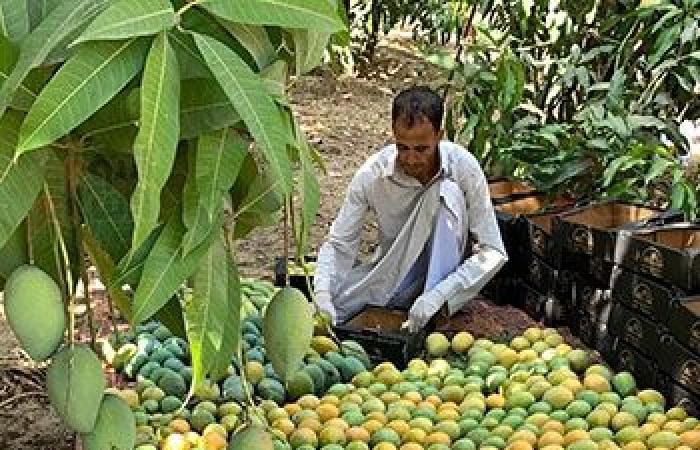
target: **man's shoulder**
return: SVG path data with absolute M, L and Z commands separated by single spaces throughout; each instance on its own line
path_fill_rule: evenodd
M 465 171 L 469 172 L 475 170 L 482 171 L 480 164 L 471 152 L 461 145 L 451 141 L 444 140 L 440 142 L 440 147 L 442 155 L 447 157 L 448 168 L 452 171 L 460 172 Z
M 395 146 L 392 144 L 386 144 L 381 149 L 370 155 L 358 169 L 356 175 L 366 180 L 371 179 L 376 179 L 385 176 L 391 169 L 394 162 L 395 150 Z

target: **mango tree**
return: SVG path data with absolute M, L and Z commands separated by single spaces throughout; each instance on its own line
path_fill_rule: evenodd
M 67 344 L 59 350 L 58 342 L 30 343 L 30 354 L 42 360 L 54 356 L 49 373 L 49 394 L 58 411 L 70 411 L 73 402 L 101 403 L 103 380 L 94 375 L 94 354 L 74 341 L 76 284 L 81 277 L 87 287 L 86 253 L 97 267 L 113 303 L 133 325 L 157 316 L 175 333 L 188 338 L 192 356 L 193 386 L 222 375 L 239 345 L 240 289 L 233 240 L 246 237 L 256 226 L 275 223 L 293 194 L 301 198 L 295 223 L 296 242 L 303 247 L 320 198 L 315 172 L 320 163 L 295 121 L 286 94 L 290 73 L 302 74 L 316 67 L 331 36 L 346 29 L 342 7 L 332 0 L 150 0 L 3 0 L 0 4 L 0 204 L 0 275 L 4 282 L 18 267 L 29 266 L 50 280 L 32 278 L 28 268 L 7 301 L 18 312 L 8 319 L 15 330 L 39 327 L 51 315 L 56 316 L 55 301 L 37 302 L 35 296 L 58 291 L 67 311 L 67 327 L 57 318 L 59 338 L 67 328 Z M 63 416 L 95 446 L 120 446 L 118 437 L 103 431 L 97 409 L 86 416 Z M 284 321 L 288 308 L 281 304 L 265 320 Z M 109 411 L 123 411 L 110 396 L 102 402 Z M 294 363 L 281 348 L 279 366 Z M 92 375 L 81 382 L 81 365 Z M 303 339 L 280 344 L 306 346 Z M 311 327 L 310 311 L 302 313 Z

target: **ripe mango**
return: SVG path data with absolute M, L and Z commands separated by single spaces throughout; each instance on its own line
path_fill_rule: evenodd
M 65 319 L 64 308 L 60 288 L 50 276 L 37 267 L 26 265 L 17 268 L 10 276 L 6 282 L 4 296 L 6 317 L 10 326 L 22 346 L 34 361 L 43 361 L 50 357 L 58 348 L 63 338 L 65 330 Z
M 106 385 L 100 361 L 88 346 L 83 344 L 76 344 L 72 346 L 66 346 L 56 353 L 47 371 L 47 392 L 52 405 L 68 426 L 80 433 L 88 433 L 92 431 L 95 425 Z

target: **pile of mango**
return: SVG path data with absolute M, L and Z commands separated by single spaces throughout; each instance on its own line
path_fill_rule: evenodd
M 350 383 L 333 385 L 323 396 L 307 395 L 282 407 L 269 406 L 266 412 L 269 438 L 262 443 L 260 427 L 250 427 L 234 436 L 235 449 L 356 450 L 603 450 L 700 449 L 700 420 L 687 415 L 685 409 L 665 404 L 664 397 L 656 390 L 638 388 L 632 375 L 625 372 L 614 374 L 605 365 L 591 364 L 589 352 L 566 345 L 557 330 L 532 328 L 508 343 L 495 343 L 487 339 L 475 339 L 467 332 L 458 333 L 451 340 L 439 333 L 430 334 L 426 341 L 427 359 L 413 359 L 403 371 L 387 362 L 357 374 Z M 257 438 L 255 446 L 246 439 L 248 433 Z M 459 360 L 459 368 L 447 359 Z

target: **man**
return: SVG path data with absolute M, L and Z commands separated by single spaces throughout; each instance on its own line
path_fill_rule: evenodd
M 442 139 L 443 102 L 438 94 L 426 87 L 413 87 L 402 92 L 394 99 L 392 110 L 392 127 L 395 142 L 370 157 L 355 174 L 348 188 L 345 201 L 318 254 L 314 291 L 319 309 L 328 313 L 335 324 L 345 322 L 368 305 L 409 310 L 408 319 L 403 327 L 413 332 L 423 327 L 445 304 L 450 315 L 456 312 L 490 280 L 507 260 L 483 172 L 475 158 L 462 147 Z M 372 263 L 355 266 L 363 222 L 370 209 L 376 213 L 379 230 L 379 243 Z

